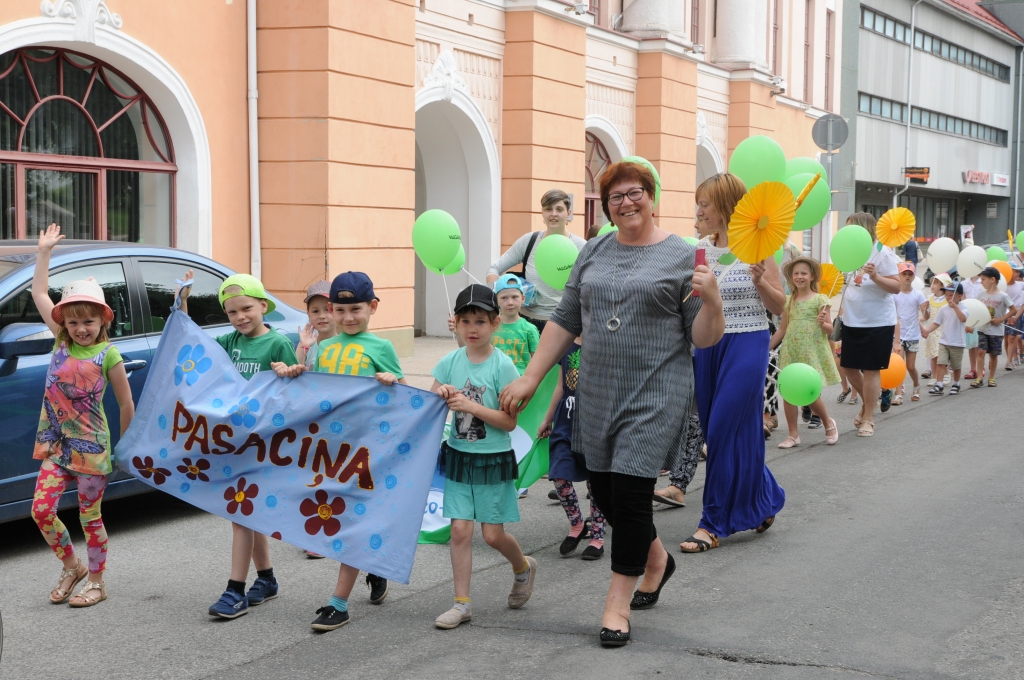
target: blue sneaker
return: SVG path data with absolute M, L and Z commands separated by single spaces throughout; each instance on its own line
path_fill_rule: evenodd
M 256 579 L 247 592 L 246 596 L 250 605 L 255 606 L 261 604 L 267 600 L 276 598 L 278 596 L 279 586 L 276 580 L 272 581 L 266 578 L 261 577 Z
M 883 413 L 888 411 L 891 405 L 893 393 L 893 390 L 889 389 L 884 389 L 881 394 L 881 404 L 880 409 Z
M 238 617 L 247 613 L 249 602 L 246 596 L 240 594 L 230 588 L 225 591 L 217 602 L 209 608 L 208 613 L 212 616 L 228 619 L 233 619 Z

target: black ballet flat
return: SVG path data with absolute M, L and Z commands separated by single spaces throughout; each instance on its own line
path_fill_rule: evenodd
M 606 647 L 619 647 L 624 646 L 630 641 L 631 625 L 627 624 L 627 630 L 624 632 L 617 630 L 613 630 L 605 627 L 601 628 L 599 637 L 601 646 Z
M 671 554 L 668 554 L 668 562 L 660 584 L 655 592 L 648 593 L 637 591 L 635 592 L 630 603 L 630 610 L 644 610 L 649 609 L 656 605 L 659 599 L 662 589 L 674 573 L 675 569 L 675 561 Z

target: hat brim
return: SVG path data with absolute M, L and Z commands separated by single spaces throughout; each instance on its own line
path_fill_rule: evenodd
M 496 307 L 481 301 L 471 301 L 455 308 L 454 313 L 458 314 L 470 308 L 477 308 L 485 311 L 494 312 L 499 311 Z
M 64 298 L 58 303 L 54 307 L 51 312 L 51 317 L 53 321 L 59 325 L 63 325 L 64 319 L 62 307 L 68 304 L 78 302 L 84 302 L 99 306 L 103 308 L 103 321 L 105 325 L 112 323 L 114 316 L 112 309 L 104 302 L 100 302 L 96 298 L 85 295 L 73 295 Z
M 219 301 L 223 310 L 226 301 L 234 297 L 238 297 L 242 296 L 253 297 L 254 299 L 263 300 L 267 303 L 267 308 L 265 314 L 268 314 L 272 312 L 276 309 L 276 304 L 268 297 L 257 297 L 243 292 L 230 295 L 226 295 Z
M 309 301 L 316 297 L 321 297 L 325 298 L 330 303 L 330 297 L 329 293 L 313 293 L 315 294 L 307 295 L 304 299 L 304 304 L 308 305 Z M 269 305 L 270 301 L 268 299 L 268 312 L 269 310 Z

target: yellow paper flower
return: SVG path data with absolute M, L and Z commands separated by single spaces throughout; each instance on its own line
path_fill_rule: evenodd
M 825 263 L 821 265 L 821 279 L 818 286 L 819 292 L 824 294 L 831 298 L 835 295 L 840 292 L 844 284 L 844 275 L 838 270 L 836 266 L 830 263 Z
M 916 220 L 912 212 L 903 206 L 888 210 L 878 221 L 876 227 L 876 236 L 878 241 L 891 248 L 902 246 L 913 236 L 916 225 Z
M 792 191 L 782 182 L 763 182 L 750 189 L 741 199 L 735 208 L 729 224 L 728 235 L 730 251 L 744 263 L 754 264 L 772 256 L 786 240 L 795 219 L 796 207 Z

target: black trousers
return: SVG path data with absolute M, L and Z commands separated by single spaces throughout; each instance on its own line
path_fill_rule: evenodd
M 611 472 L 590 472 L 591 492 L 594 500 L 604 513 L 607 525 L 613 528 L 611 539 L 611 568 L 614 573 L 638 577 L 644 574 L 650 547 L 657 534 L 653 521 L 652 497 L 657 479 L 632 476 Z

